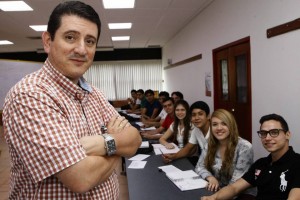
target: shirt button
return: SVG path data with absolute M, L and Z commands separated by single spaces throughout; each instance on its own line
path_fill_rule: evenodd
M 82 99 L 83 101 L 84 95 L 82 93 L 76 93 L 76 98 L 81 101 Z

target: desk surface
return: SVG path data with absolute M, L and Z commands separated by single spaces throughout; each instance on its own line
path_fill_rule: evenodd
M 126 158 L 126 169 L 127 175 L 129 196 L 130 200 L 164 200 L 169 199 L 176 200 L 195 199 L 199 199 L 201 196 L 213 194 L 205 189 L 199 189 L 186 191 L 182 191 L 171 181 L 166 177 L 165 172 L 160 172 L 157 167 L 165 165 L 160 155 L 152 155 L 144 160 L 148 162 L 147 163 L 144 169 L 129 169 L 128 167 L 131 162 Z M 171 162 L 171 164 L 180 169 L 185 170 L 194 169 L 193 165 L 185 158 Z

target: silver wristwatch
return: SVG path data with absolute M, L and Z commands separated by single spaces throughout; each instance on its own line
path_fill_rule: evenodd
M 108 156 L 111 156 L 115 154 L 116 152 L 116 146 L 114 138 L 111 135 L 107 134 L 102 134 L 103 138 L 104 136 L 105 144 L 106 152 Z

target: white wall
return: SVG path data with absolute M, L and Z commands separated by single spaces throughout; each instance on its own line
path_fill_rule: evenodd
M 255 153 L 255 159 L 267 155 L 267 153 L 262 146 L 256 132 L 259 128 L 259 120 L 262 115 L 273 113 L 277 113 L 283 116 L 287 121 L 290 127 L 292 134 L 291 144 L 297 152 L 300 152 L 300 124 L 298 121 L 298 114 L 300 106 L 300 58 L 299 54 L 300 50 L 300 30 L 296 30 L 291 32 L 268 39 L 266 36 L 267 29 L 299 18 L 300 0 L 215 0 L 201 13 L 170 41 L 163 49 L 163 66 L 167 65 L 167 59 L 172 59 L 173 63 L 183 60 L 201 53 L 203 59 L 177 67 L 164 70 L 164 89 L 168 91 L 181 90 L 184 94 L 186 99 L 191 103 L 197 100 L 203 100 L 207 102 L 213 111 L 213 97 L 206 97 L 204 85 L 205 72 L 212 72 L 212 50 L 223 45 L 227 44 L 245 37 L 250 36 L 252 77 L 252 117 L 253 135 L 252 140 Z
M 6 95 L 12 86 L 13 86 L 19 81 L 26 75 L 41 68 L 41 67 L 43 63 L 34 62 L 18 61 L 4 60 L 0 60 L 0 108 L 2 111 L 4 102 Z

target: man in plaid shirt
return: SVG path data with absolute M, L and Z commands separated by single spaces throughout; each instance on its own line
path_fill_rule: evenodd
M 49 55 L 41 69 L 25 77 L 11 89 L 6 98 L 3 111 L 4 131 L 5 138 L 8 145 L 11 158 L 11 179 L 9 199 L 119 199 L 119 187 L 115 169 L 120 160 L 120 156 L 132 156 L 141 144 L 141 139 L 138 131 L 122 118 L 108 102 L 102 92 L 87 83 L 82 76 L 91 65 L 94 57 L 97 43 L 99 39 L 101 22 L 98 15 L 92 7 L 81 2 L 75 1 L 69 1 L 60 4 L 55 8 L 50 17 L 47 30 L 42 36 L 45 52 Z M 103 135 L 102 125 L 107 127 L 108 134 Z

